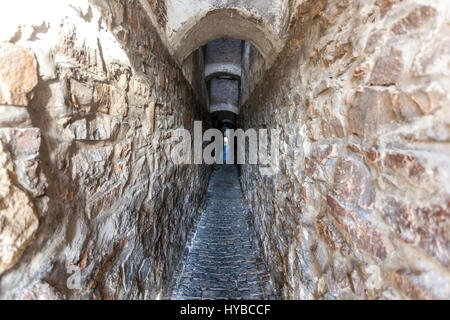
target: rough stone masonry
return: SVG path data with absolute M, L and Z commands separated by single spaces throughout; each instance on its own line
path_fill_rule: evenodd
M 236 46 L 242 53 L 241 73 L 233 71 L 236 127 L 281 129 L 279 170 L 275 176 L 264 176 L 257 165 L 242 165 L 239 178 L 252 230 L 279 299 L 450 299 L 450 6 L 448 0 L 307 0 L 247 1 L 103 0 L 15 0 L 0 3 L 0 299 L 159 299 L 168 295 L 177 267 L 183 264 L 189 238 L 201 216 L 204 197 L 213 167 L 205 165 L 176 165 L 169 159 L 174 142 L 168 132 L 179 127 L 193 131 L 194 121 L 202 121 L 205 130 L 212 126 L 215 118 L 229 117 L 220 112 L 211 113 L 205 78 L 203 52 L 209 42 L 225 37 L 244 41 Z M 69 269 L 80 276 L 80 289 L 68 288 Z
M 136 2 L 115 1 L 96 7 L 86 1 L 51 1 L 53 15 L 48 13 L 44 4 L 33 4 L 32 16 L 8 25 L 2 36 L 0 48 L 0 272 L 0 298 L 89 298 L 93 299 L 156 298 L 161 295 L 184 248 L 187 235 L 199 213 L 198 208 L 209 179 L 209 169 L 201 166 L 174 166 L 168 157 L 171 146 L 165 131 L 176 127 L 193 128 L 193 120 L 207 120 L 201 106 L 179 68 L 162 44 L 143 10 Z M 83 290 L 69 290 L 66 285 L 69 266 L 78 266 Z M 1 4 L 3 12 L 20 18 L 20 1 L 16 4 Z
M 239 125 L 246 128 L 275 127 L 282 129 L 280 173 L 271 179 L 260 175 L 258 167 L 243 166 L 242 184 L 265 256 L 282 298 L 309 299 L 450 299 L 450 139 L 450 31 L 448 2 L 442 1 L 411 1 L 379 0 L 374 1 L 306 1 L 298 8 L 291 38 L 278 60 L 243 107 Z

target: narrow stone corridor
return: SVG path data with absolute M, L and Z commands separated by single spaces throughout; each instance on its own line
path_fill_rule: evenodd
M 0 299 L 109 300 L 221 299 L 344 300 L 450 299 L 450 0 L 210 0 L 6 0 L 0 2 Z
M 242 202 L 242 192 L 239 182 L 237 166 L 232 165 L 222 165 L 215 168 L 207 191 L 206 208 L 199 222 L 186 263 L 180 275 L 173 293 L 173 299 L 274 299 L 274 293 L 272 284 L 266 268 L 258 252 L 256 244 L 252 242 L 252 234 L 245 216 L 245 212 Z

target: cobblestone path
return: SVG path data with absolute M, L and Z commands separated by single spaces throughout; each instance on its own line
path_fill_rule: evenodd
M 197 227 L 188 256 L 183 269 L 179 273 L 172 296 L 173 299 L 274 299 L 275 297 L 272 284 L 266 268 L 257 250 L 253 235 L 248 226 L 242 202 L 242 193 L 239 182 L 237 166 L 228 165 L 217 166 L 211 178 L 207 192 L 206 207 Z

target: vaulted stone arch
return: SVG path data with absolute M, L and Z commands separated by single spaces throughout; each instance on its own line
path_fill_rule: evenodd
M 205 48 L 205 69 L 204 73 L 206 82 L 216 77 L 227 76 L 237 80 L 240 80 L 242 76 L 242 61 L 243 41 L 238 39 L 220 38 L 209 43 Z
M 247 41 L 252 44 L 258 49 L 265 60 L 266 66 L 272 64 L 277 54 L 280 50 L 282 41 L 277 33 L 267 21 L 262 17 L 248 11 L 242 9 L 232 8 L 221 8 L 211 10 L 203 11 L 192 17 L 185 23 L 181 29 L 176 32 L 170 40 L 172 44 L 175 58 L 181 63 L 194 51 L 209 42 L 219 38 L 234 38 Z

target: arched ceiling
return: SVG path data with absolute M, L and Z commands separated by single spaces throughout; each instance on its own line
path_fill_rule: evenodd
M 283 38 L 287 28 L 289 12 L 289 0 L 274 0 L 269 2 L 261 0 L 140 0 L 148 10 L 152 11 L 153 20 L 159 25 L 165 41 L 169 49 L 180 65 L 192 52 L 213 40 L 220 38 L 233 38 L 240 39 L 250 42 L 259 50 L 266 61 L 266 65 L 270 66 L 283 47 Z
M 186 78 L 191 84 L 211 113 L 218 113 L 223 112 L 237 115 L 240 111 L 240 105 L 248 96 L 262 74 L 258 69 L 268 70 L 272 66 L 283 47 L 287 36 L 289 21 L 293 4 L 303 0 L 275 0 L 271 1 L 261 0 L 139 0 L 148 13 L 153 24 L 158 28 L 162 39 L 169 51 L 181 67 Z M 248 64 L 249 56 L 244 48 L 245 43 L 253 45 L 258 51 L 257 61 L 250 68 Z
M 269 25 L 265 25 L 264 21 L 259 17 L 245 13 L 237 9 L 216 9 L 212 11 L 205 12 L 187 23 L 186 27 L 178 31 L 171 40 L 173 45 L 174 55 L 178 61 L 182 62 L 195 50 L 213 40 L 220 38 L 234 38 L 248 41 L 254 45 L 261 53 L 267 63 L 273 62 L 277 54 L 281 48 L 281 41 L 279 37 Z

